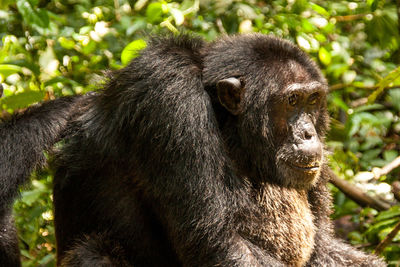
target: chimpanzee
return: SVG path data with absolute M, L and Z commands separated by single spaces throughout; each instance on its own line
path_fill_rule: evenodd
M 188 35 L 155 37 L 150 40 L 146 49 L 125 68 L 113 73 L 102 91 L 70 106 L 74 110 L 65 127 L 64 144 L 60 151 L 55 151 L 50 164 L 54 171 L 54 198 L 58 264 L 62 266 L 386 266 L 382 260 L 357 250 L 334 238 L 330 219 L 330 196 L 326 184 L 330 176 L 324 153 L 324 138 L 328 125 L 326 106 L 327 84 L 316 65 L 300 50 L 289 42 L 268 35 L 252 34 L 223 37 L 212 44 Z M 0 136 L 7 141 L 8 158 L 1 150 L 0 164 L 7 174 L 0 181 L 14 188 L 25 177 L 32 167 L 37 160 L 26 155 L 31 161 L 19 162 L 21 151 L 27 146 L 46 148 L 35 143 L 38 135 L 52 130 L 42 126 L 54 124 L 40 112 L 41 121 L 24 122 L 25 115 L 19 125 L 5 123 L 0 130 Z M 53 107 L 48 112 L 64 121 L 62 107 Z M 38 130 L 23 129 L 25 123 Z M 14 135 L 13 131 L 21 132 L 22 137 Z

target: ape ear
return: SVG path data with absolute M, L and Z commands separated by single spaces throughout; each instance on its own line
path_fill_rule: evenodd
M 242 103 L 244 92 L 244 83 L 241 79 L 235 78 L 227 78 L 217 82 L 217 92 L 219 100 L 222 106 L 224 106 L 228 111 L 234 115 L 240 114 L 242 110 Z

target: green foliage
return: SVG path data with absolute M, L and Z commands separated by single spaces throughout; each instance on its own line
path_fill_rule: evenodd
M 20 248 L 24 261 L 22 266 L 55 266 L 55 242 L 52 205 L 51 186 L 52 177 L 47 173 L 45 172 L 32 179 L 32 187 L 21 193 L 21 199 L 15 204 L 14 209 L 16 216 L 15 221 L 18 226 L 18 230 L 20 241 Z
M 138 56 L 139 49 L 140 50 L 146 47 L 146 43 L 144 40 L 141 39 L 137 40 L 136 40 L 128 44 L 124 49 L 121 54 L 121 61 L 124 66 L 128 64 L 131 60 L 137 56 Z
M 373 168 L 384 166 L 400 155 L 400 40 L 396 1 L 369 0 L 365 1 L 280 0 L 276 1 L 204 0 L 163 1 L 151 0 L 128 1 L 124 0 L 85 0 L 81 1 L 67 0 L 2 0 L 0 4 L 0 81 L 5 89 L 4 96 L 0 101 L 0 108 L 8 113 L 39 101 L 98 89 L 104 70 L 122 68 L 144 48 L 149 34 L 164 32 L 193 32 L 211 41 L 223 34 L 257 32 L 276 35 L 294 42 L 311 55 L 320 66 L 331 86 L 328 105 L 332 120 L 327 142 L 330 152 L 329 161 L 336 173 L 358 185 L 374 197 L 386 199 L 394 205 L 389 211 L 379 212 L 369 208 L 362 209 L 333 187 L 335 213 L 333 219 L 347 218 L 354 229 L 346 236 L 352 243 L 372 249 L 391 231 L 395 223 L 400 220 L 399 205 L 390 192 L 392 182 L 400 178 L 400 171 L 396 169 L 378 179 L 373 178 Z M 51 178 L 46 172 L 35 175 L 31 188 L 22 192 L 22 199 L 16 203 L 15 210 L 23 254 L 24 266 L 54 265 L 54 235 L 51 212 L 50 184 Z M 400 238 L 399 234 L 385 250 L 383 254 L 391 265 L 400 265 Z

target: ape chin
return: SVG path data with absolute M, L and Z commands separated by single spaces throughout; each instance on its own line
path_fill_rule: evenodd
M 321 173 L 321 167 L 315 167 L 311 170 L 299 168 L 295 166 L 289 164 L 286 162 L 279 167 L 278 172 L 278 176 L 281 177 L 280 181 L 283 186 L 291 188 L 295 188 L 300 190 L 308 189 L 313 186 L 318 182 L 319 177 Z
M 296 162 L 291 161 L 287 160 L 281 160 L 278 156 L 277 167 L 277 171 L 278 173 L 276 177 L 278 177 L 280 182 L 282 186 L 299 189 L 299 190 L 303 189 L 308 189 L 316 184 L 321 174 L 322 165 L 321 161 L 312 162 L 308 165 L 300 165 Z

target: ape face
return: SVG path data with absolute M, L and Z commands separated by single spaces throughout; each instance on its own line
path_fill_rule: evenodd
M 325 103 L 326 93 L 327 89 L 324 85 L 317 81 L 306 81 L 308 82 L 292 83 L 284 87 L 282 91 L 275 95 L 273 93 L 272 98 L 276 99 L 271 105 L 272 116 L 269 123 L 275 141 L 275 155 L 274 162 L 277 174 L 276 177 L 282 184 L 297 187 L 306 187 L 313 184 L 319 176 L 323 160 L 323 152 L 322 135 L 319 135 L 317 129 L 321 113 L 325 112 L 323 108 Z
M 272 181 L 284 186 L 300 188 L 307 188 L 314 184 L 318 178 L 324 161 L 323 152 L 323 141 L 327 126 L 326 102 L 327 86 L 318 69 L 301 50 L 287 42 L 269 37 L 256 35 L 251 45 L 240 45 L 242 51 L 230 51 L 229 42 L 241 42 L 240 36 L 227 41 L 225 45 L 226 57 L 223 61 L 226 65 L 219 65 L 220 69 L 227 68 L 225 76 L 216 82 L 216 87 L 219 103 L 234 117 L 229 124 L 229 130 L 226 126 L 222 131 L 227 131 L 226 136 L 232 136 L 232 132 L 237 133 L 237 139 L 227 145 L 240 169 L 252 179 L 259 181 Z M 225 49 L 219 44 L 217 51 L 221 52 Z M 208 70 L 206 65 L 206 76 Z

